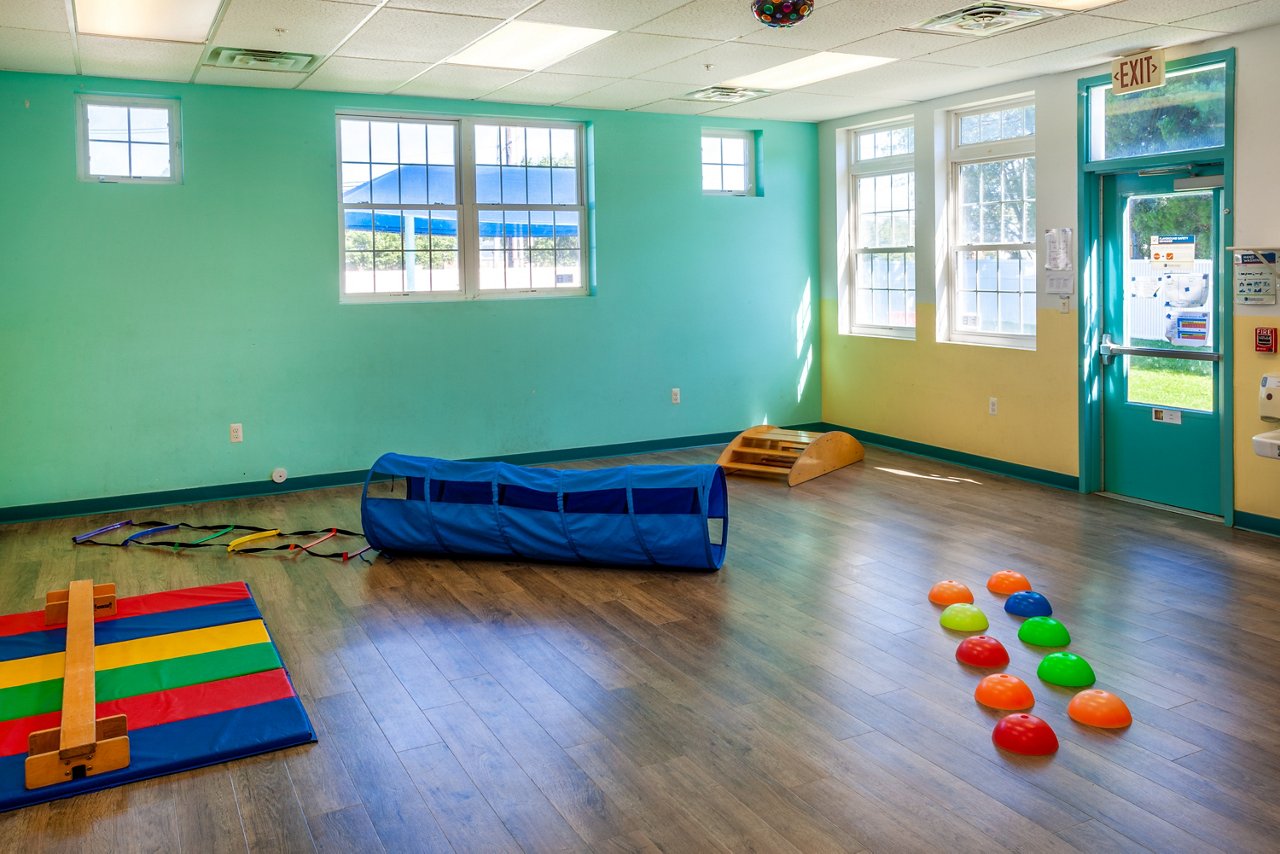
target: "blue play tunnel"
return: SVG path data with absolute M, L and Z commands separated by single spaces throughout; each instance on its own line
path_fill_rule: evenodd
M 678 466 L 629 466 L 592 470 L 564 470 L 521 467 L 498 462 L 460 462 L 388 453 L 372 466 L 364 487 L 361 506 L 364 535 L 372 546 L 386 552 L 478 556 L 502 559 L 621 565 L 649 565 L 715 570 L 723 565 L 728 534 L 728 501 L 723 471 L 716 465 Z

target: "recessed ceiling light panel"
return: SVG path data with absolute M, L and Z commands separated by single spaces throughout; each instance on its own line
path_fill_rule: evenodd
M 1057 10 L 1004 2 L 989 2 L 972 4 L 902 29 L 954 35 L 979 36 L 988 36 L 1051 19 L 1065 13 Z
M 531 71 L 543 69 L 615 33 L 617 31 L 521 21 L 511 21 L 447 58 L 445 63 Z
M 801 87 L 824 80 L 845 75 L 895 61 L 891 58 L 829 52 L 819 52 L 806 57 L 724 82 L 723 86 L 781 90 Z
M 113 0 L 76 0 L 74 6 L 77 32 L 87 34 L 197 43 L 205 42 L 220 5 L 221 0 Z
M 772 94 L 772 90 L 722 86 L 712 86 L 690 92 L 676 100 L 703 101 L 726 104 L 735 104 Z

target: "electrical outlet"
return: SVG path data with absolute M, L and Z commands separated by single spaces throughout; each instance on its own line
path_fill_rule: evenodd
M 240 423 L 232 423 L 229 430 L 230 440 L 231 443 L 242 443 L 244 438 L 243 425 Z
M 677 387 L 673 387 L 671 390 L 671 400 L 672 404 L 677 405 L 681 403 L 681 390 Z
M 995 397 L 990 397 L 988 409 L 989 415 L 994 416 L 998 415 L 998 399 Z

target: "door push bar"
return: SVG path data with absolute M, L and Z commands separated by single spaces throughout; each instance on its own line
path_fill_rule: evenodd
M 1132 347 L 1121 346 L 1114 343 L 1109 334 L 1103 333 L 1099 348 L 1099 355 L 1104 366 L 1109 365 L 1115 356 L 1140 356 L 1216 362 L 1221 361 L 1221 354 L 1214 352 L 1201 352 L 1182 350 L 1168 350 L 1156 348 Z

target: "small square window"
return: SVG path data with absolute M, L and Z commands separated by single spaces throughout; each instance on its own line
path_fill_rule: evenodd
M 703 130 L 701 145 L 702 184 L 704 193 L 720 195 L 755 195 L 755 132 L 745 131 Z
M 77 97 L 78 173 L 82 180 L 117 183 L 181 183 L 179 101 L 171 99 L 125 98 L 84 95 Z

